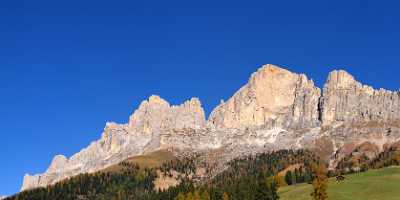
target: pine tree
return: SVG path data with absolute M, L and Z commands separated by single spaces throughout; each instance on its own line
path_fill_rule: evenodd
M 292 185 L 293 183 L 293 179 L 292 172 L 291 171 L 287 171 L 286 175 L 285 176 L 285 180 L 288 185 Z
M 300 173 L 298 169 L 296 168 L 295 170 L 293 182 L 294 182 L 294 184 L 300 183 L 301 182 L 300 177 Z
M 310 171 L 311 170 L 306 170 L 304 174 L 304 181 L 307 183 L 311 184 L 313 179 L 312 175 Z
M 267 189 L 269 189 L 265 182 L 260 182 L 257 186 L 255 195 L 255 199 L 260 200 L 270 200 L 270 191 Z

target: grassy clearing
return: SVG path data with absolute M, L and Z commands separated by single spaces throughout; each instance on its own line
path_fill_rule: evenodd
M 165 150 L 161 150 L 159 151 L 151 152 L 151 153 L 143 155 L 137 156 L 132 157 L 124 161 L 125 162 L 133 163 L 138 165 L 139 167 L 143 168 L 147 167 L 148 168 L 155 168 L 160 166 L 164 163 L 176 159 L 176 157 L 170 152 Z M 115 172 L 120 170 L 120 166 L 118 165 L 114 165 L 110 167 L 109 167 L 102 171 L 107 172 Z
M 377 170 L 373 170 L 363 173 L 348 175 L 346 177 L 346 181 L 340 183 L 336 183 L 334 178 L 330 178 L 328 186 L 328 200 L 400 200 L 400 167 L 390 167 Z M 283 187 L 279 189 L 280 200 L 310 200 L 311 198 L 310 194 L 312 190 L 312 186 L 308 184 L 299 184 L 299 185 Z

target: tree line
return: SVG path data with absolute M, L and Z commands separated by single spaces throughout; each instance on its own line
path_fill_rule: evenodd
M 278 187 L 306 182 L 310 183 L 319 176 L 314 172 L 313 166 L 321 164 L 319 159 L 311 152 L 306 150 L 282 150 L 274 152 L 258 154 L 235 159 L 227 163 L 227 168 L 212 179 L 200 182 L 192 180 L 188 175 L 196 173 L 196 157 L 179 159 L 168 162 L 157 168 L 142 168 L 133 163 L 123 162 L 119 164 L 120 170 L 113 172 L 99 172 L 91 174 L 82 174 L 43 188 L 38 188 L 22 192 L 6 199 L 8 200 L 41 200 L 45 199 L 86 200 L 128 200 L 132 199 L 137 200 L 275 200 L 279 199 L 277 192 Z M 154 181 L 157 177 L 157 170 L 168 176 L 172 170 L 179 172 L 183 176 L 180 176 L 180 184 L 161 191 L 155 191 L 154 186 Z M 301 167 L 297 168 L 292 171 L 288 171 L 285 175 L 279 175 L 280 172 L 295 164 L 301 164 Z

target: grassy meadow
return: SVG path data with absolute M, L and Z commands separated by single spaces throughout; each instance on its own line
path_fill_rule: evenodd
M 346 181 L 339 183 L 337 183 L 334 178 L 329 179 L 328 190 L 328 200 L 400 200 L 400 167 L 391 167 L 375 170 L 371 170 L 367 172 L 349 175 L 346 176 Z M 280 200 L 311 200 L 312 185 L 308 184 L 299 184 L 292 186 L 286 186 L 279 189 Z

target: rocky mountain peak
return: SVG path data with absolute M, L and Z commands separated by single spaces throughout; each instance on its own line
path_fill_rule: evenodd
M 204 110 L 200 101 L 198 98 L 193 97 L 189 100 L 185 101 L 183 104 L 176 106 L 172 106 L 171 108 L 170 115 L 170 119 L 173 123 L 173 125 L 169 128 L 176 129 L 188 128 L 197 129 L 202 128 L 204 127 L 206 123 L 206 119 Z
M 296 74 L 274 65 L 268 64 L 262 67 L 256 72 L 251 75 L 249 82 L 236 93 L 226 102 L 221 104 L 211 113 L 208 123 L 212 126 L 219 128 L 235 128 L 258 127 L 262 126 L 271 127 L 277 126 L 282 127 L 312 125 L 316 125 L 318 116 L 317 107 L 320 91 L 317 87 L 315 87 L 313 81 L 307 79 L 305 75 Z
M 170 107 L 169 103 L 158 96 L 153 95 L 148 98 L 150 99 L 142 101 L 142 102 L 137 110 L 131 116 L 129 120 L 129 126 L 134 129 L 138 132 L 141 132 L 146 134 L 150 134 L 154 131 L 162 128 L 162 121 L 165 119 Z
M 53 159 L 48 169 L 47 168 L 47 173 L 51 173 L 55 172 L 60 169 L 68 163 L 68 159 L 63 155 L 56 155 Z
M 329 73 L 325 86 L 325 87 L 329 88 L 344 89 L 352 87 L 356 85 L 360 85 L 354 78 L 352 75 L 347 72 L 343 70 L 335 70 Z
M 291 73 L 291 72 L 284 68 L 271 64 L 266 64 L 262 66 L 257 70 L 258 71 L 252 74 L 268 73 L 270 74 L 283 73 Z
M 205 126 L 205 114 L 200 102 L 198 98 L 193 98 L 187 101 L 180 105 L 175 106 L 171 106 L 168 102 L 156 95 L 151 95 L 149 99 L 142 102 L 137 110 L 133 114 L 130 118 L 129 122 L 129 126 L 139 132 L 147 134 L 150 134 L 155 132 L 159 132 L 163 130 L 173 129 L 192 128 L 196 129 Z
M 143 101 L 151 105 L 165 105 L 169 106 L 170 104 L 165 100 L 160 97 L 161 96 L 155 95 L 151 95 L 148 100 Z

